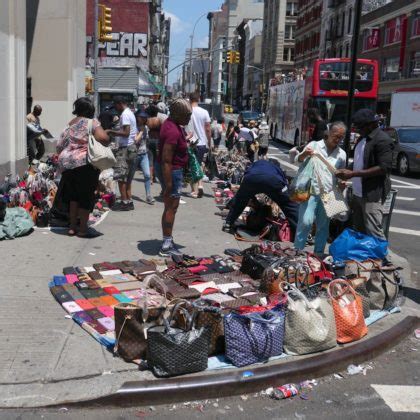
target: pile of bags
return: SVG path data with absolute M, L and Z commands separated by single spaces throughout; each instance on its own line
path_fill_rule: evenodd
M 215 157 L 215 161 L 217 166 L 218 178 L 236 185 L 240 184 L 245 172 L 247 168 L 251 163 L 248 157 L 244 156 L 232 151 L 220 151 Z
M 392 266 L 383 267 L 381 260 L 356 261 L 350 260 L 337 264 L 323 261 L 312 254 L 283 247 L 277 242 L 263 242 L 244 251 L 226 250 L 230 257 L 212 256 L 204 259 L 186 255 L 176 257 L 171 261 L 160 262 L 145 260 L 95 264 L 92 268 L 75 268 L 69 276 L 70 285 L 64 284 L 64 295 L 59 289 L 52 291 L 58 301 L 64 296 L 63 307 L 72 309 L 73 318 L 81 324 L 88 323 L 89 329 L 98 324 L 104 336 L 114 335 L 114 353 L 128 361 L 144 360 L 157 377 L 166 377 L 206 370 L 209 356 L 223 354 L 234 365 L 240 367 L 259 362 L 264 362 L 280 354 L 300 355 L 326 350 L 340 344 L 349 343 L 360 339 L 368 333 L 365 318 L 369 316 L 371 310 L 389 309 L 396 304 L 401 284 L 397 268 Z M 84 295 L 84 300 L 68 302 L 72 293 Z M 83 307 L 91 309 L 82 312 Z

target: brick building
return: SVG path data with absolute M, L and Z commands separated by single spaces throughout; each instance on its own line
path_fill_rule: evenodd
M 379 60 L 380 78 L 378 98 L 378 112 L 385 113 L 390 109 L 391 93 L 400 88 L 420 88 L 420 2 L 416 0 L 395 0 L 375 10 L 362 16 L 359 45 L 359 57 Z
M 295 67 L 298 69 L 307 68 L 311 67 L 313 60 L 319 58 L 320 50 L 321 28 L 321 16 L 323 8 L 323 0 L 299 0 L 298 5 L 298 14 L 295 38 L 296 47 L 295 62 Z

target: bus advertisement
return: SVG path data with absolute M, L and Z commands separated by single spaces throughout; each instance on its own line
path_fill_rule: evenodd
M 332 58 L 334 59 L 315 60 L 313 68 L 307 72 L 305 79 L 271 86 L 269 92 L 269 103 L 267 112 L 270 124 L 271 136 L 275 139 L 283 141 L 290 144 L 297 145 L 305 144 L 310 138 L 311 127 L 306 118 L 306 112 L 308 108 L 317 108 L 327 124 L 334 121 L 346 121 L 347 107 L 347 100 L 350 75 L 350 59 L 344 58 Z M 359 59 L 357 63 L 354 97 L 354 111 L 363 108 L 376 109 L 376 104 L 378 88 L 378 64 L 376 60 Z

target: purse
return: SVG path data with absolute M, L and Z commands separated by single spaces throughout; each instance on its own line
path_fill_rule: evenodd
M 232 312 L 224 317 L 225 347 L 225 352 L 226 356 L 235 366 L 240 367 L 255 363 L 267 361 L 270 357 L 280 355 L 283 350 L 283 346 L 286 306 L 283 302 L 272 309 L 261 313 L 236 314 Z
M 87 162 L 93 166 L 101 171 L 112 168 L 116 165 L 116 159 L 110 147 L 104 145 L 97 141 L 93 135 L 92 130 L 92 119 L 89 119 L 88 124 L 88 139 Z
M 370 315 L 370 297 L 369 293 L 367 289 L 367 278 L 365 277 L 356 277 L 354 278 L 350 278 L 347 280 L 353 288 L 357 294 L 359 294 L 361 298 L 362 302 L 363 312 L 364 318 L 368 318 Z
M 191 316 L 186 309 L 180 306 L 184 303 L 179 301 L 172 309 L 168 318 L 164 317 L 164 324 L 161 326 L 156 326 L 149 329 L 148 334 L 147 346 L 148 352 L 148 364 L 156 377 L 167 377 L 206 370 L 208 363 L 208 358 L 211 330 L 207 327 L 196 327 L 195 310 Z M 183 312 L 188 321 L 185 329 L 176 328 L 171 326 L 172 319 L 179 310 Z
M 246 254 L 243 259 L 240 270 L 242 273 L 247 274 L 253 279 L 261 279 L 266 268 L 279 259 L 279 258 L 271 256 L 259 254 L 253 255 Z
M 115 332 L 116 340 L 114 348 L 114 353 L 122 358 L 126 361 L 132 361 L 146 358 L 147 344 L 147 329 L 161 323 L 167 306 L 167 301 L 166 296 L 158 299 L 156 295 L 152 297 L 147 288 L 152 280 L 159 282 L 158 276 L 152 275 L 147 277 L 143 284 L 145 292 L 142 298 L 136 303 L 119 303 L 114 307 L 115 325 Z
M 293 355 L 298 355 L 311 353 L 326 350 L 336 346 L 337 338 L 334 314 L 330 300 L 324 297 L 318 297 L 310 301 L 307 298 L 297 287 L 291 284 L 282 284 L 290 290 L 287 292 L 288 300 L 287 312 L 285 326 L 284 349 L 285 353 Z
M 342 191 L 334 185 L 331 191 L 326 192 L 323 186 L 321 179 L 317 170 L 315 169 L 314 171 L 316 175 L 318 184 L 320 191 L 320 198 L 323 204 L 326 214 L 328 218 L 332 218 L 340 214 L 349 212 L 349 207 Z M 326 165 L 332 174 L 335 174 L 335 168 L 326 160 L 318 154 L 312 155 L 318 158 L 323 162 L 327 164 Z
M 363 315 L 363 310 L 361 298 L 345 280 L 338 279 L 331 282 L 328 287 L 328 293 L 332 301 L 337 333 L 337 342 L 342 344 L 359 340 L 366 335 L 368 331 Z

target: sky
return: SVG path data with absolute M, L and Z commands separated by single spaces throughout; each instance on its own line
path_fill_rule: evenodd
M 193 48 L 208 46 L 208 21 L 206 17 L 208 12 L 218 10 L 221 6 L 224 0 L 163 0 L 163 8 L 165 15 L 171 17 L 170 57 L 169 66 L 169 70 L 181 63 L 185 60 L 185 50 L 190 47 L 190 37 L 195 23 L 200 16 L 205 14 L 197 23 L 194 36 Z M 182 67 L 171 72 L 168 77 L 170 86 L 175 81 L 181 72 Z

